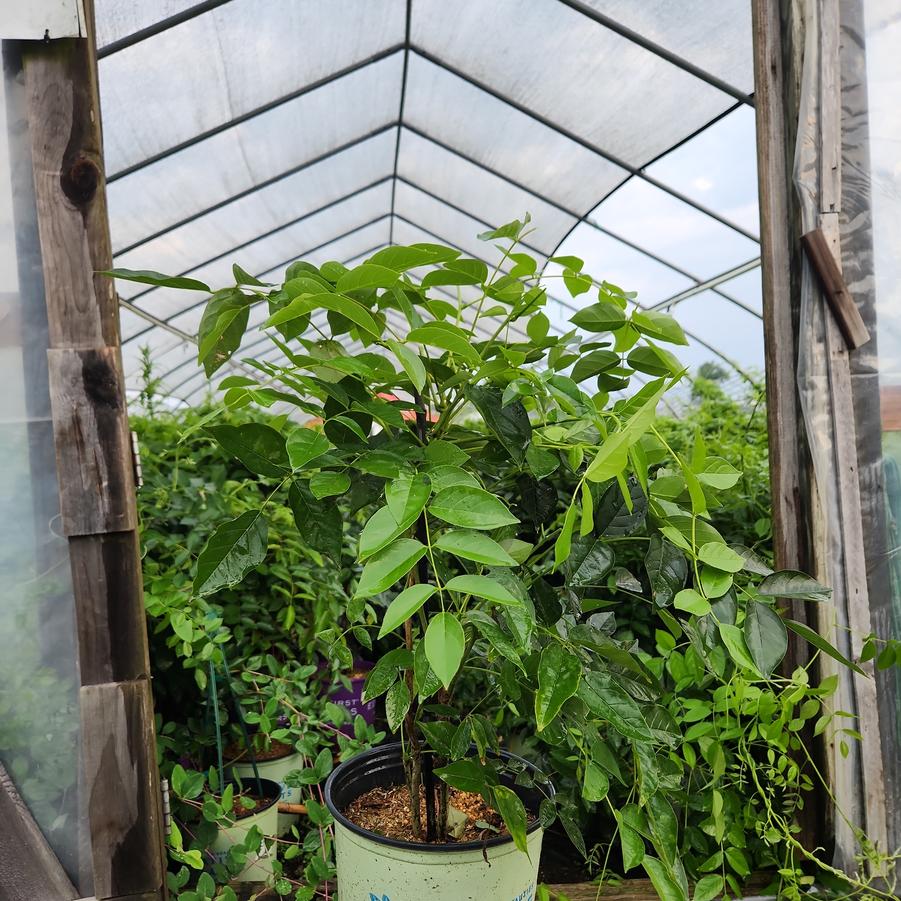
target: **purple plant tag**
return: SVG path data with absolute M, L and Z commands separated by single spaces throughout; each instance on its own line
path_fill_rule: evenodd
M 354 675 L 349 689 L 339 684 L 335 690 L 328 695 L 328 700 L 346 709 L 350 716 L 350 721 L 339 728 L 346 735 L 352 737 L 354 733 L 353 721 L 357 715 L 362 715 L 367 725 L 372 725 L 375 719 L 376 709 L 376 701 L 372 700 L 364 703 L 362 697 L 366 674 L 373 668 L 373 664 L 362 660 L 355 660 L 353 669 Z

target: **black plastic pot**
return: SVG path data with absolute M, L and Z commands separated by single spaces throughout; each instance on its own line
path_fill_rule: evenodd
M 373 788 L 394 788 L 405 783 L 401 744 L 394 743 L 367 751 L 342 764 L 333 771 L 325 786 L 325 803 L 334 818 L 339 891 L 342 897 L 388 899 L 392 901 L 415 901 L 427 897 L 433 901 L 489 901 L 512 901 L 534 897 L 543 830 L 537 817 L 540 801 L 554 796 L 554 788 L 548 780 L 537 781 L 534 787 L 517 786 L 513 775 L 503 775 L 500 780 L 520 796 L 527 811 L 533 818 L 527 829 L 528 856 L 517 849 L 509 835 L 496 837 L 482 841 L 439 844 L 426 844 L 393 839 L 364 829 L 347 818 L 344 812 L 351 803 Z M 512 754 L 501 752 L 500 759 L 520 762 L 536 773 L 534 766 Z

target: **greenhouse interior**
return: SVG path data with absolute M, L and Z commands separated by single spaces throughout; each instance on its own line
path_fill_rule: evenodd
M 0 235 L 0 450 L 6 462 L 0 473 L 0 901 L 451 901 L 540 901 L 897 898 L 901 892 L 901 423 L 901 2 L 887 0 L 0 0 Z

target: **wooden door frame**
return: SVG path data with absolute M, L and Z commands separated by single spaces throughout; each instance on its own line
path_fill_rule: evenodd
M 67 540 L 71 566 L 79 660 L 81 728 L 81 773 L 90 840 L 90 867 L 95 901 L 158 901 L 165 898 L 165 854 L 140 557 L 134 467 L 121 359 L 118 301 L 112 280 L 96 274 L 113 266 L 106 201 L 92 1 L 84 0 L 84 37 L 18 42 L 22 57 L 28 126 L 49 332 L 48 367 L 62 530 Z M 72 901 L 78 896 L 4 771 L 0 775 L 0 843 L 9 853 L 0 853 L 0 901 Z

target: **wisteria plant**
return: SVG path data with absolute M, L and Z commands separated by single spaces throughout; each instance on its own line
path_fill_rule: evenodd
M 371 509 L 358 543 L 359 576 L 346 615 L 359 641 L 384 648 L 366 684 L 368 698 L 383 697 L 388 726 L 402 737 L 411 799 L 426 791 L 426 823 L 412 802 L 413 829 L 422 840 L 440 841 L 447 836 L 447 786 L 478 792 L 501 816 L 518 847 L 525 849 L 528 814 L 518 795 L 500 781 L 496 731 L 465 687 L 471 676 L 522 715 L 531 715 L 543 739 L 565 749 L 579 771 L 581 796 L 544 801 L 541 820 L 559 819 L 583 852 L 577 805 L 604 799 L 611 778 L 630 782 L 633 803 L 617 816 L 626 865 L 642 864 L 664 898 L 688 898 L 688 883 L 678 852 L 675 781 L 669 753 L 681 743 L 680 727 L 659 703 L 660 685 L 633 644 L 614 640 L 609 597 L 617 585 L 645 598 L 675 637 L 687 636 L 703 661 L 717 648 L 753 678 L 767 678 L 780 664 L 791 628 L 828 654 L 839 653 L 804 626 L 784 619 L 774 604 L 777 597 L 823 599 L 829 592 L 801 572 L 772 572 L 743 547 L 729 547 L 711 523 L 709 510 L 727 500 L 741 475 L 731 462 L 708 454 L 700 437 L 688 457 L 674 452 L 655 428 L 657 406 L 684 374 L 671 348 L 688 342 L 672 316 L 640 308 L 634 295 L 591 277 L 575 257 L 554 257 L 555 278 L 539 274 L 539 261 L 522 249 L 529 217 L 479 236 L 498 255 L 494 266 L 437 243 L 386 247 L 359 264 L 293 262 L 281 284 L 265 284 L 234 266 L 235 284 L 215 291 L 195 280 L 117 269 L 115 277 L 209 293 L 199 331 L 199 360 L 210 377 L 236 355 L 253 317 L 279 354 L 243 358 L 244 374 L 229 374 L 219 384 L 225 408 L 286 404 L 295 412 L 275 424 L 206 424 L 207 433 L 273 487 L 263 504 L 217 527 L 198 559 L 194 590 L 201 596 L 236 583 L 267 554 L 267 506 L 288 504 L 304 541 L 325 556 L 340 554 L 344 509 Z M 618 540 L 640 528 L 650 537 L 639 572 L 617 562 Z M 545 309 L 565 292 L 578 304 L 567 331 L 554 330 Z

